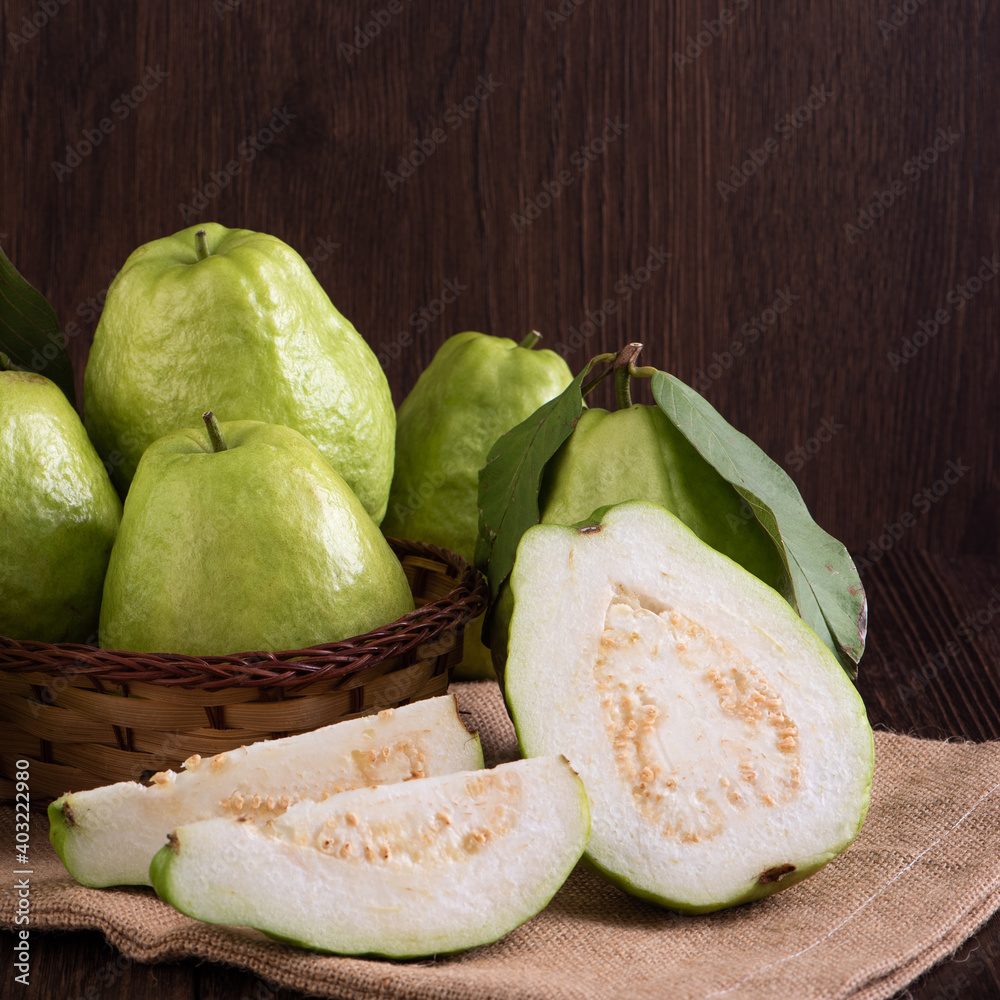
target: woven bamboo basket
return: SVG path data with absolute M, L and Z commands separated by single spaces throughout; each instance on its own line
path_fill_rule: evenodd
M 486 589 L 482 576 L 455 553 L 427 544 L 389 539 L 407 575 L 417 608 L 410 614 L 362 636 L 301 650 L 204 657 L 114 652 L 87 645 L 58 644 L 0 639 L 0 799 L 13 799 L 16 762 L 28 760 L 32 799 L 41 800 L 117 781 L 144 780 L 157 771 L 177 767 L 191 754 L 211 755 L 264 739 L 297 734 L 336 722 L 445 693 L 453 666 L 461 660 L 464 625 L 485 607 Z

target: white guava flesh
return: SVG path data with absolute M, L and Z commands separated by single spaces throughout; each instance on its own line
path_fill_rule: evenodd
M 346 790 L 483 767 L 482 751 L 478 735 L 468 733 L 460 719 L 454 696 L 445 695 L 335 724 L 297 736 L 264 741 L 204 759 L 196 755 L 186 760 L 182 772 L 165 771 L 154 775 L 151 785 L 123 782 L 62 796 L 49 806 L 50 839 L 70 874 L 84 885 L 99 887 L 128 884 L 149 885 L 149 863 L 170 831 L 183 824 L 215 817 L 245 815 L 264 820 L 276 816 L 301 799 L 323 799 Z
M 505 695 L 524 756 L 564 753 L 588 788 L 593 826 L 586 860 L 623 889 L 676 909 L 701 913 L 762 897 L 803 879 L 844 850 L 855 837 L 867 813 L 873 769 L 873 738 L 861 698 L 836 659 L 779 595 L 734 562 L 703 543 L 673 515 L 649 503 L 629 502 L 610 509 L 598 525 L 579 527 L 536 525 L 521 538 L 510 583 L 513 599 L 505 677 Z
M 505 764 L 496 768 L 346 792 L 323 802 L 302 802 L 267 823 L 219 818 L 178 828 L 155 856 L 149 872 L 159 896 L 187 915 L 209 922 L 251 926 L 283 940 L 324 951 L 404 958 L 446 953 L 494 941 L 542 910 L 566 878 L 585 848 L 589 829 L 587 798 L 583 784 L 561 755 Z

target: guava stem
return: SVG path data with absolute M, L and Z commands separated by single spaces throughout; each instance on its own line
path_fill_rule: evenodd
M 226 443 L 222 434 L 219 422 L 212 411 L 203 412 L 203 419 L 206 425 L 214 452 L 217 453 L 228 450 Z
M 628 368 L 619 368 L 615 370 L 615 383 L 616 409 L 627 409 L 632 406 L 632 402 L 629 382 L 630 378 Z
M 4 353 L 0 352 L 0 371 L 5 371 L 10 370 L 10 360 L 9 356 Z
M 634 362 L 644 346 L 640 343 L 631 343 L 621 350 L 611 365 L 615 375 L 615 383 L 616 405 L 618 409 L 626 409 L 632 406 L 630 387 L 630 378 L 635 367 Z
M 531 331 L 519 344 L 518 346 L 523 348 L 530 349 L 534 348 L 538 342 L 542 339 L 542 335 L 536 331 Z
M 582 385 L 581 390 L 582 397 L 586 397 L 592 391 L 611 373 L 613 369 L 609 367 L 599 375 Z M 613 362 L 616 356 L 613 354 L 603 354 L 590 359 L 585 369 L 585 373 L 587 374 L 598 365 Z
M 195 248 L 198 261 L 203 260 L 209 256 L 210 252 L 207 241 L 206 231 L 200 228 L 195 235 Z

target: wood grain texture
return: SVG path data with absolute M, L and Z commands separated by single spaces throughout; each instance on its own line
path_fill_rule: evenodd
M 121 4 L 71 0 L 28 37 L 39 0 L 0 0 L 1 246 L 68 324 L 79 385 L 106 286 L 133 248 L 195 222 L 211 220 L 274 233 L 312 260 L 320 282 L 381 356 L 398 403 L 446 336 L 467 328 L 516 337 L 535 327 L 579 369 L 589 356 L 634 340 L 646 343 L 645 360 L 690 381 L 793 475 L 819 522 L 859 554 L 871 602 L 871 642 L 859 681 L 876 724 L 928 736 L 1000 737 L 999 618 L 960 634 L 970 615 L 988 615 L 999 580 L 1000 474 L 998 470 L 1000 281 L 967 284 L 1000 250 L 999 5 L 983 0 L 927 1 L 895 26 L 893 1 L 858 6 L 801 0 L 638 3 L 526 3 L 403 0 L 401 13 L 370 25 L 389 0 L 264 5 L 253 0 Z M 98 996 L 256 997 L 247 976 L 188 964 L 129 969 Z M 915 1000 L 954 995 L 984 1000 L 1000 993 L 1000 924 L 996 917 L 965 949 L 909 990 Z M 95 935 L 38 935 L 36 959 L 55 995 L 84 996 L 111 955 Z M 105 120 L 113 127 L 72 170 L 57 166 Z M 386 180 L 405 157 L 424 161 L 398 182 Z M 156 76 L 167 74 L 130 106 L 124 95 Z M 893 366 L 907 339 L 927 342 Z M 2 935 L 3 976 L 9 973 L 10 935 Z M 791 305 L 779 316 L 767 312 L 783 292 Z M 448 282 L 461 290 L 453 303 L 439 301 Z
M 507 4 L 408 1 L 381 26 L 371 21 L 372 3 L 263 5 L 250 0 L 122 5 L 73 0 L 27 39 L 23 20 L 39 12 L 37 0 L 3 0 L 0 93 L 4 250 L 79 331 L 71 343 L 79 378 L 107 283 L 132 248 L 193 222 L 213 220 L 275 233 L 310 258 L 332 299 L 383 356 L 397 402 L 447 335 L 469 328 L 516 336 L 535 326 L 579 368 L 591 354 L 639 339 L 647 360 L 699 385 L 711 401 L 791 472 L 822 525 L 862 552 L 908 513 L 914 522 L 892 546 L 954 552 L 998 552 L 998 281 L 987 280 L 977 293 L 956 291 L 1000 250 L 997 156 L 1000 7 L 985 0 L 921 4 L 897 29 L 891 3 L 858 6 L 790 0 L 704 4 L 579 3 Z M 941 308 L 949 319 L 895 373 L 888 357 Z M 913 501 L 958 461 L 969 471 L 925 509 Z M 85 144 L 104 119 L 113 128 L 73 170 L 64 171 L 69 147 Z M 166 73 L 131 109 L 121 95 L 149 80 L 146 67 Z M 866 231 L 844 232 L 871 203 L 879 216 Z M 385 179 L 406 156 L 422 163 L 397 183 Z M 766 312 L 783 290 L 792 303 L 780 317 Z M 436 316 L 448 281 L 462 289 Z M 295 117 L 270 134 L 274 108 Z M 645 272 L 650 248 L 671 256 Z M 944 150 L 921 155 L 941 135 L 952 136 Z M 729 184 L 740 163 L 753 175 Z

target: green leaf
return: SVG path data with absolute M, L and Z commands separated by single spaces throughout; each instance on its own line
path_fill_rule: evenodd
M 548 462 L 574 429 L 583 409 L 582 384 L 590 368 L 589 364 L 561 394 L 544 404 L 530 416 L 496 441 L 490 451 L 479 477 L 479 531 L 475 553 L 476 566 L 486 575 L 490 586 L 491 605 L 512 570 L 518 543 L 526 530 L 540 521 L 539 496 L 543 471 Z M 488 638 L 490 614 L 482 633 Z
M 802 618 L 834 652 L 849 675 L 854 679 L 864 647 L 867 628 L 867 603 L 860 577 L 846 548 L 814 522 L 792 478 L 747 437 L 731 426 L 702 396 L 672 375 L 658 372 L 652 376 L 652 393 L 661 410 L 703 457 L 740 494 L 778 547 L 791 579 L 793 604 Z
M 75 391 L 72 366 L 65 348 L 66 341 L 59 329 L 56 314 L 47 300 L 22 277 L 1 249 L 0 252 L 0 352 L 8 355 L 13 367 L 44 374 L 60 387 L 75 406 Z

